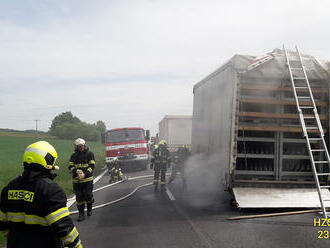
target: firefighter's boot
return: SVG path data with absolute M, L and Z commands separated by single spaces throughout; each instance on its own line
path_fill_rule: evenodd
M 85 220 L 85 214 L 84 207 L 85 209 L 85 204 L 81 204 L 83 205 L 77 205 L 77 206 L 79 213 L 78 222 L 80 222 L 84 220 Z
M 160 189 L 162 192 L 166 191 L 166 187 L 165 183 L 162 183 L 161 181 Z
M 91 216 L 92 214 L 92 204 L 94 203 L 87 203 L 87 216 Z
M 158 180 L 155 179 L 153 182 L 155 192 L 158 188 Z

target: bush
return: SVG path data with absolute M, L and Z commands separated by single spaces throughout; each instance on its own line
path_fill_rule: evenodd
M 73 140 L 80 137 L 88 141 L 100 141 L 101 137 L 101 131 L 96 128 L 95 126 L 85 123 L 76 123 L 78 124 L 70 123 L 62 123 L 64 124 L 57 125 L 53 131 L 53 135 L 61 139 L 71 139 Z
M 80 137 L 88 141 L 101 141 L 101 134 L 105 132 L 106 128 L 104 121 L 98 121 L 94 124 L 90 124 L 83 122 L 77 117 L 73 116 L 72 112 L 63 112 L 55 117 L 52 122 L 49 133 L 54 136 L 61 139 L 75 139 Z

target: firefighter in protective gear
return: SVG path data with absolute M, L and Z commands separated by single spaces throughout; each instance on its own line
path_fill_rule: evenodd
M 159 178 L 160 175 L 160 181 L 161 189 L 165 191 L 165 183 L 166 183 L 165 179 L 167 168 L 170 166 L 171 158 L 169 150 L 167 149 L 167 145 L 165 141 L 163 140 L 159 142 L 158 146 L 154 151 L 152 154 L 150 168 L 155 170 L 154 171 L 154 182 L 155 188 L 156 190 L 158 188 Z
M 39 141 L 28 146 L 25 150 L 23 158 L 24 171 L 21 176 L 17 177 L 2 189 L 0 201 L 0 231 L 4 231 L 8 232 L 7 241 L 7 247 L 16 248 L 26 247 L 41 248 L 57 248 L 68 247 L 80 248 L 82 247 L 78 232 L 71 219 L 69 210 L 66 205 L 67 201 L 66 196 L 62 189 L 52 180 L 57 176 L 50 171 L 60 167 L 54 165 L 57 158 L 57 153 L 53 146 L 44 141 Z
M 78 221 L 83 221 L 85 218 L 85 202 L 87 205 L 87 216 L 91 216 L 92 212 L 92 205 L 94 201 L 93 196 L 93 171 L 95 167 L 95 160 L 93 152 L 89 151 L 89 149 L 86 145 L 85 140 L 79 138 L 74 141 L 75 151 L 71 156 L 68 168 L 71 172 L 73 179 L 73 188 L 76 195 L 77 206 L 79 213 Z
M 171 176 L 170 176 L 168 184 L 169 184 L 174 181 L 178 172 L 180 172 L 180 173 L 182 180 L 183 186 L 183 190 L 187 189 L 186 188 L 186 181 L 185 168 L 185 164 L 187 160 L 190 155 L 189 147 L 186 145 L 183 146 L 178 148 L 173 155 L 172 162 L 173 162 Z
M 118 159 L 119 158 L 114 158 L 113 163 L 113 167 L 109 170 L 109 174 L 110 178 L 109 183 L 114 183 L 118 181 L 123 180 L 123 174 L 120 167 L 120 163 Z

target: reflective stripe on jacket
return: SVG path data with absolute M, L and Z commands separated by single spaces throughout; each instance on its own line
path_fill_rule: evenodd
M 95 160 L 93 152 L 89 151 L 88 147 L 86 147 L 86 149 L 82 152 L 77 150 L 72 154 L 70 160 L 68 168 L 71 171 L 74 184 L 75 183 L 82 183 L 90 181 L 94 180 L 93 179 L 93 173 L 95 166 Z M 78 169 L 82 170 L 85 175 L 84 179 L 78 181 L 77 176 L 77 172 L 76 174 L 77 169 Z
M 170 153 L 166 147 L 160 146 L 152 153 L 151 162 L 153 164 L 160 164 L 164 163 L 169 164 L 171 161 L 171 157 Z
M 68 247 L 75 247 L 80 241 L 79 234 L 69 216 L 70 212 L 66 205 L 66 196 L 62 189 L 52 180 L 55 176 L 48 171 L 43 171 L 36 169 L 26 167 L 23 175 L 18 177 L 10 182 L 1 192 L 0 207 L 0 230 L 9 230 L 8 239 L 8 247 L 47 247 L 52 248 L 63 247 L 63 244 Z

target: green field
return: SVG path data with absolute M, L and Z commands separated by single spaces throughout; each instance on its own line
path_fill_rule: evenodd
M 47 141 L 54 146 L 58 154 L 58 158 L 56 164 L 60 166 L 60 170 L 57 172 L 58 176 L 55 180 L 63 189 L 66 193 L 68 195 L 72 194 L 72 186 L 71 175 L 69 174 L 68 165 L 69 160 L 74 148 L 73 145 L 73 141 L 69 140 L 60 140 L 45 134 L 38 134 L 38 135 L 27 133 L 0 132 L 0 191 L 11 180 L 20 175 L 23 170 L 22 159 L 25 148 L 30 144 L 37 141 L 43 140 Z M 105 164 L 105 152 L 104 145 L 99 142 L 87 142 L 87 145 L 94 154 L 96 162 L 96 167 L 95 174 L 97 174 Z M 0 248 L 4 243 L 4 238 L 0 233 Z
M 71 176 L 68 169 L 67 170 L 69 160 L 74 148 L 73 145 L 73 141 L 69 140 L 61 140 L 53 138 L 49 136 L 39 137 L 10 136 L 0 132 L 0 190 L 12 179 L 21 174 L 22 170 L 23 170 L 22 161 L 23 152 L 28 145 L 34 142 L 41 140 L 47 141 L 54 146 L 58 154 L 58 158 L 56 164 L 60 166 L 60 170 L 55 172 L 59 175 L 55 180 L 64 190 L 68 194 L 72 194 L 72 187 Z M 104 145 L 99 142 L 87 142 L 87 144 L 90 149 L 94 153 L 97 167 L 96 173 L 104 166 L 105 162 L 104 149 Z

